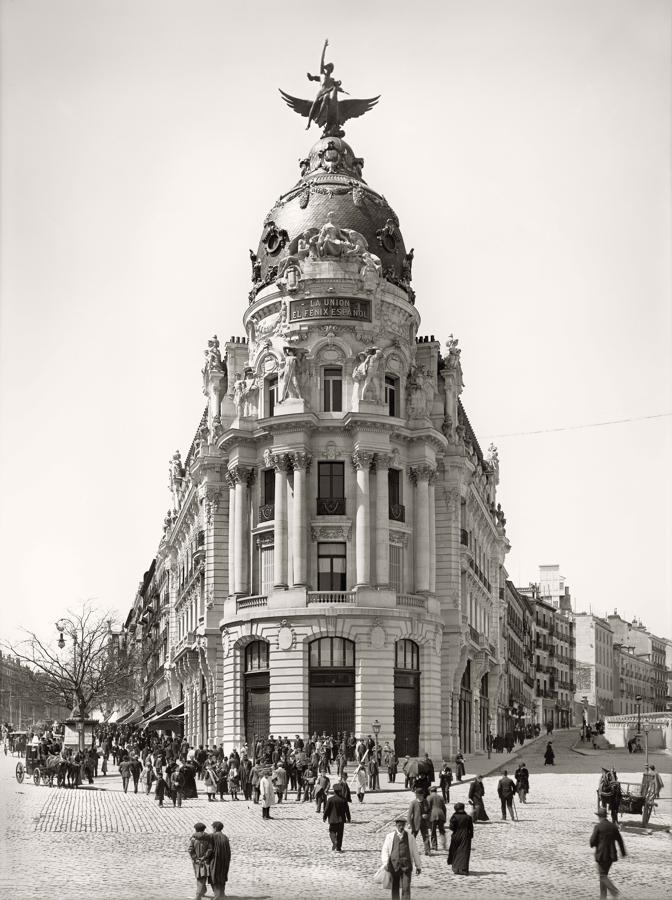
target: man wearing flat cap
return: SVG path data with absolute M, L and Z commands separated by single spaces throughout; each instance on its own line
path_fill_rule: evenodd
M 206 834 L 206 825 L 198 821 L 194 827 L 194 833 L 190 840 L 188 851 L 191 858 L 197 883 L 196 892 L 196 900 L 206 894 L 208 877 L 210 873 L 210 861 L 213 855 L 211 836 Z
M 620 845 L 621 857 L 627 856 L 624 845 L 619 829 L 614 823 L 607 820 L 606 810 L 599 808 L 596 813 L 599 819 L 593 830 L 590 840 L 590 847 L 595 847 L 595 858 L 599 872 L 600 896 L 603 900 L 607 897 L 607 891 L 616 897 L 620 893 L 608 876 L 611 865 L 617 860 L 616 844 Z
M 392 900 L 399 900 L 401 887 L 401 900 L 410 900 L 411 894 L 410 890 L 413 867 L 415 866 L 416 874 L 421 874 L 421 861 L 414 836 L 405 829 L 406 816 L 398 816 L 395 821 L 395 831 L 388 833 L 385 838 L 381 852 L 381 863 L 391 875 L 391 894 Z
M 407 822 L 415 839 L 419 832 L 422 837 L 425 855 L 430 855 L 429 832 L 430 811 L 429 806 L 424 789 L 417 789 L 415 799 L 410 803 L 407 815 Z

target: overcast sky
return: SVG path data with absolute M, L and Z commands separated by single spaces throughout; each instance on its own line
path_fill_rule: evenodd
M 67 606 L 89 597 L 124 614 L 156 551 L 169 498 L 168 461 L 176 448 L 186 453 L 204 405 L 199 368 L 208 336 L 241 334 L 250 276 L 248 247 L 256 247 L 266 212 L 299 177 L 297 162 L 319 136 L 282 103 L 277 88 L 308 98 L 316 91 L 304 73 L 318 71 L 322 42 L 328 36 L 337 76 L 355 97 L 383 96 L 375 110 L 347 127 L 347 139 L 365 162 L 364 176 L 396 209 L 407 247 L 415 247 L 414 280 L 423 333 L 459 337 L 466 387 L 462 399 L 484 449 L 494 435 L 502 460 L 500 494 L 512 548 L 506 567 L 515 584 L 538 580 L 538 564 L 560 563 L 579 610 L 618 611 L 672 638 L 671 418 L 555 432 L 559 427 L 659 415 L 672 411 L 670 219 L 671 15 L 668 1 L 560 0 L 457 2 L 230 3 L 217 0 L 6 0 L 2 3 L 1 70 L 0 480 L 3 632 L 11 637 L 22 624 L 49 630 Z

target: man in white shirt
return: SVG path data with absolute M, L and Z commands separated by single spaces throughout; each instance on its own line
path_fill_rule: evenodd
M 395 831 L 386 835 L 381 852 L 381 861 L 390 873 L 392 878 L 391 889 L 392 900 L 399 900 L 401 886 L 401 900 L 410 900 L 411 895 L 410 889 L 413 866 L 418 876 L 421 872 L 421 862 L 415 839 L 412 834 L 405 829 L 406 819 L 403 815 L 395 819 Z

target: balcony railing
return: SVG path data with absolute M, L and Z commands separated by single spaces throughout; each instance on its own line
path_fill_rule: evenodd
M 308 597 L 307 601 L 308 605 L 339 604 L 355 604 L 355 596 L 354 592 L 348 591 L 338 592 L 340 591 L 318 591 L 316 592 L 308 592 Z
M 427 608 L 427 597 L 409 594 L 397 593 L 396 598 L 396 605 L 398 606 L 425 609 Z
M 405 506 L 401 504 L 389 504 L 389 519 L 393 521 L 400 522 L 405 522 Z
M 254 608 L 262 608 L 268 605 L 268 595 L 252 595 L 245 597 L 241 597 L 237 599 L 236 604 L 237 611 L 239 611 Z
M 477 630 L 474 626 L 470 624 L 469 627 L 469 632 L 471 640 L 478 645 L 480 644 L 479 638 L 479 634 Z
M 266 522 L 274 520 L 274 504 L 263 504 L 259 506 L 259 522 Z
M 345 498 L 339 499 L 320 499 L 318 498 L 316 502 L 317 504 L 317 515 L 345 515 L 346 509 L 346 502 Z

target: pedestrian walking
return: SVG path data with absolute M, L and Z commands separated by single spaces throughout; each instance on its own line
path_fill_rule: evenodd
M 171 779 L 170 783 L 171 791 L 171 798 L 173 803 L 173 807 L 181 808 L 184 797 L 185 785 L 183 767 L 177 767 L 171 774 Z
M 273 783 L 269 774 L 265 772 L 261 778 L 259 786 L 260 792 L 260 800 L 262 808 L 262 819 L 271 819 L 270 812 L 270 808 L 275 802 L 275 793 Z
M 461 750 L 459 750 L 455 757 L 456 773 L 456 781 L 461 782 L 465 774 L 464 756 Z
M 204 784 L 209 802 L 215 802 L 218 785 L 218 777 L 210 761 L 205 765 L 204 780 Z
M 164 775 L 162 774 L 157 777 L 155 792 L 155 797 L 158 802 L 159 807 L 163 807 L 165 796 L 170 794 L 170 787 Z
M 342 852 L 342 846 L 344 830 L 344 824 L 351 821 L 349 806 L 339 790 L 335 789 L 333 795 L 327 800 L 323 815 L 323 821 L 329 823 L 329 833 L 332 845 L 332 851 Z
M 190 840 L 188 851 L 191 858 L 196 881 L 196 900 L 205 895 L 207 890 L 207 883 L 210 873 L 210 868 L 209 864 L 212 856 L 212 844 L 211 837 L 206 834 L 206 825 L 199 822 L 194 825 L 194 833 Z
M 415 839 L 420 832 L 423 842 L 425 855 L 430 855 L 429 832 L 430 808 L 423 789 L 417 789 L 415 798 L 409 806 L 407 814 L 407 822 Z
M 142 774 L 145 791 L 147 795 L 150 793 L 153 782 L 157 779 L 151 762 L 148 758 L 147 764 Z
M 388 778 L 388 783 L 395 783 L 398 769 L 398 760 L 396 755 L 392 749 L 389 755 L 387 764 Z
M 477 775 L 475 779 L 470 786 L 468 796 L 469 801 L 473 807 L 472 816 L 474 822 L 483 821 L 490 821 L 485 809 L 483 797 L 485 793 L 485 787 L 483 783 L 481 775 Z
M 330 780 L 325 771 L 321 770 L 317 779 L 315 789 L 316 812 L 321 813 L 326 807 L 329 788 L 330 784 Z
M 121 774 L 122 780 L 122 786 L 124 793 L 128 793 L 127 792 L 131 777 L 131 765 L 130 760 L 126 759 L 121 762 L 119 766 L 119 770 Z
M 286 792 L 288 779 L 286 770 L 281 762 L 279 762 L 273 776 L 273 780 L 277 796 L 277 802 L 281 804 Z
M 609 800 L 609 809 L 611 816 L 611 821 L 616 824 L 618 821 L 618 815 L 622 799 L 623 798 L 622 789 L 619 781 L 616 780 L 612 782 Z
M 421 875 L 421 862 L 415 839 L 405 828 L 406 817 L 398 817 L 395 821 L 395 831 L 388 833 L 385 838 L 381 852 L 381 859 L 382 867 L 391 875 L 391 894 L 392 900 L 399 900 L 401 891 L 401 900 L 411 900 L 411 880 L 414 866 L 417 875 Z
M 222 900 L 225 895 L 225 887 L 228 877 L 231 859 L 231 852 L 229 839 L 223 832 L 223 823 L 216 821 L 212 823 L 213 832 L 210 837 L 212 849 L 212 854 L 210 862 L 209 881 L 214 891 L 214 900 Z
M 447 818 L 447 813 L 446 804 L 442 795 L 439 794 L 437 786 L 430 789 L 430 795 L 428 799 L 429 811 L 429 820 L 431 831 L 431 849 L 438 850 L 437 832 L 441 837 L 442 849 L 446 850 L 446 842 L 445 825 Z
M 359 802 L 363 803 L 366 788 L 367 776 L 364 766 L 360 763 L 355 770 L 355 776 L 357 787 L 357 797 Z
M 504 769 L 503 776 L 498 782 L 497 791 L 501 803 L 502 819 L 507 820 L 507 808 L 511 819 L 515 821 L 513 807 L 514 796 L 516 792 L 516 785 L 512 779 L 508 777 L 508 772 Z
M 529 771 L 522 760 L 518 766 L 515 773 L 516 787 L 518 795 L 522 803 L 526 804 L 526 798 L 529 791 Z
M 452 868 L 454 874 L 461 875 L 468 875 L 472 842 L 474 833 L 474 825 L 472 817 L 466 813 L 464 803 L 455 803 L 454 812 L 449 822 L 449 829 L 452 833 L 447 862 Z
M 138 788 L 140 776 L 142 769 L 142 762 L 134 755 L 131 757 L 129 769 L 133 779 L 134 789 L 134 793 L 138 794 Z
M 595 858 L 599 874 L 600 896 L 601 900 L 607 897 L 607 891 L 616 897 L 620 893 L 610 879 L 609 872 L 612 865 L 617 859 L 616 844 L 620 847 L 622 857 L 627 856 L 619 828 L 612 822 L 607 821 L 605 809 L 599 809 L 595 814 L 600 818 L 593 830 L 590 840 L 590 847 L 595 849 Z
M 453 779 L 451 766 L 444 762 L 439 778 L 439 782 L 444 802 L 448 804 L 450 797 L 450 788 Z
M 554 760 L 555 756 L 552 745 L 552 741 L 549 741 L 546 746 L 544 757 L 544 765 L 554 765 Z

